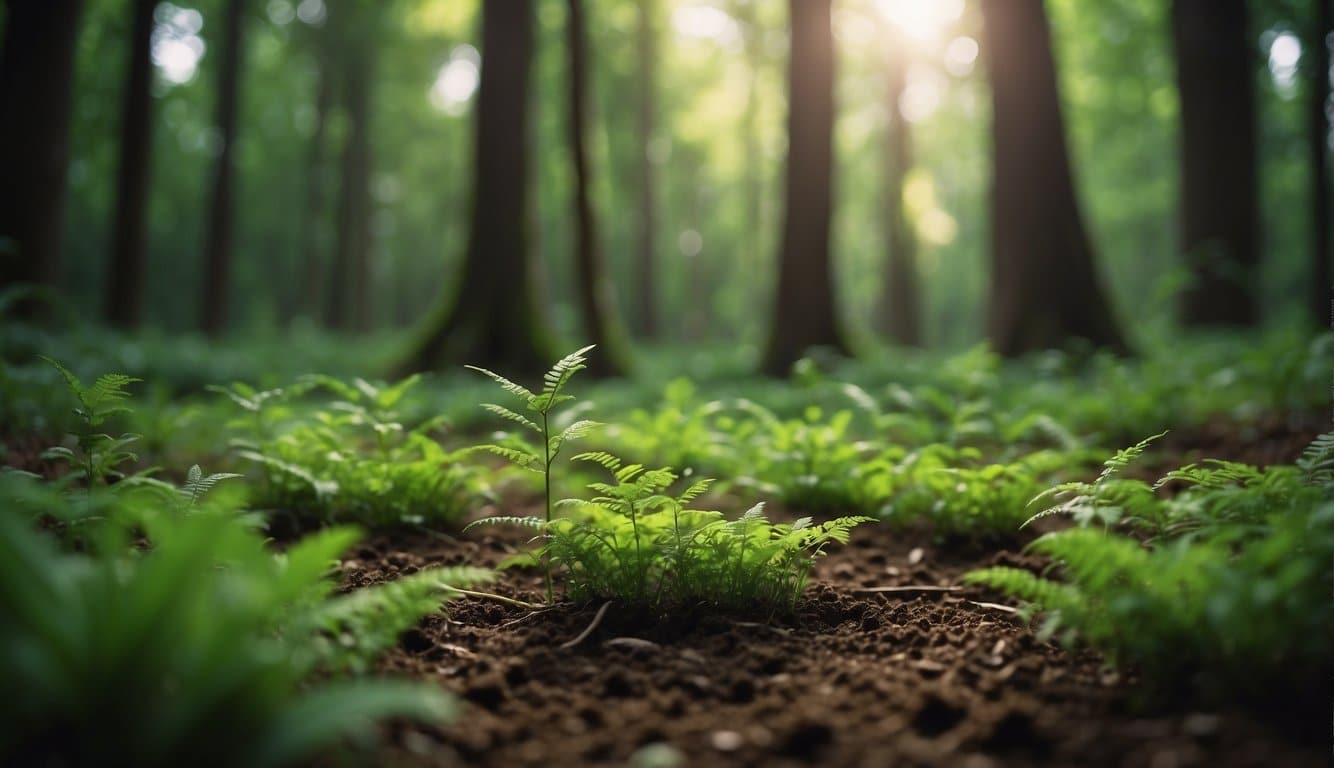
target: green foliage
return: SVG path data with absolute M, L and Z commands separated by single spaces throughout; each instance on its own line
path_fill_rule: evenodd
M 126 463 L 138 461 L 138 456 L 127 448 L 139 439 L 137 435 L 129 434 L 113 437 L 100 429 L 111 417 L 130 411 L 124 403 L 129 397 L 128 386 L 140 380 L 121 374 L 106 374 L 101 376 L 90 386 L 85 386 L 79 378 L 55 360 L 43 358 L 61 374 L 68 391 L 77 402 L 74 412 L 79 422 L 75 450 L 61 445 L 53 447 L 44 452 L 44 458 L 66 461 L 72 469 L 72 478 L 81 479 L 90 491 L 95 487 L 105 485 L 108 479 L 122 480 L 125 475 L 117 468 Z
M 118 524 L 97 527 L 95 543 L 80 553 L 64 553 L 28 523 L 31 516 L 61 517 L 70 500 L 21 477 L 0 475 L 0 648 L 0 672 L 9 692 L 0 706 L 0 761 L 10 764 L 180 765 L 184 764 L 277 766 L 296 763 L 348 736 L 370 737 L 374 721 L 396 716 L 436 721 L 453 711 L 450 701 L 436 688 L 384 680 L 346 678 L 340 670 L 362 670 L 405 629 L 453 595 L 449 587 L 480 581 L 486 573 L 470 569 L 439 569 L 414 575 L 411 580 L 331 598 L 330 564 L 359 537 L 353 529 L 331 528 L 297 542 L 275 556 L 252 526 L 228 506 L 208 505 L 187 516 L 152 493 L 100 497 L 106 515 Z M 148 543 L 130 547 L 130 529 L 140 532 Z
M 1154 536 L 1148 540 L 1101 528 L 1081 527 L 1045 535 L 1031 545 L 1032 550 L 1051 558 L 1060 570 L 1046 577 L 1015 568 L 990 568 L 968 574 L 967 581 L 988 586 L 1028 602 L 1030 612 L 1042 613 L 1042 634 L 1082 642 L 1107 653 L 1113 660 L 1142 669 L 1157 686 L 1191 680 L 1206 689 L 1236 683 L 1255 693 L 1267 685 L 1282 690 L 1329 678 L 1334 662 L 1328 639 L 1334 631 L 1334 611 L 1328 592 L 1334 561 L 1334 487 L 1310 462 L 1327 451 L 1331 438 L 1322 436 L 1303 458 L 1307 468 L 1278 466 L 1262 470 L 1224 462 L 1175 470 L 1164 481 L 1191 483 L 1174 497 L 1162 498 L 1148 484 L 1116 480 L 1116 474 L 1145 444 L 1118 453 L 1096 483 L 1073 489 L 1064 509 L 1085 525 L 1121 525 L 1140 535 L 1146 530 Z
M 1007 536 L 1014 534 L 1029 517 L 1028 502 L 1053 479 L 1081 465 L 1081 454 L 1050 451 L 1038 451 L 1005 463 L 986 463 L 980 450 L 969 448 L 956 449 L 942 444 L 932 444 L 907 454 L 895 461 L 885 459 L 878 464 L 869 484 L 876 496 L 886 499 L 878 512 L 882 518 L 898 526 L 927 521 L 941 535 L 969 537 Z
M 845 517 L 815 525 L 809 517 L 790 524 L 773 524 L 763 514 L 759 503 L 737 519 L 728 521 L 721 512 L 686 509 L 709 488 L 711 480 L 699 480 L 674 495 L 667 491 L 679 478 L 670 468 L 648 469 L 638 464 L 625 464 L 611 453 L 583 453 L 574 459 L 600 465 L 610 476 L 610 481 L 590 483 L 591 499 L 565 499 L 558 504 L 565 516 L 553 520 L 490 518 L 478 523 L 517 523 L 542 530 L 546 541 L 539 552 L 563 572 L 570 596 L 577 601 L 611 599 L 655 612 L 688 610 L 701 606 L 732 611 L 768 613 L 791 610 L 803 591 L 813 564 L 829 542 L 846 543 L 851 529 L 869 517 Z
M 309 377 L 292 387 L 260 391 L 240 383 L 221 391 L 248 414 L 233 425 L 249 437 L 234 441 L 238 456 L 260 466 L 263 481 L 254 492 L 253 502 L 260 507 L 319 521 L 346 521 L 378 528 L 398 525 L 457 522 L 485 489 L 476 473 L 462 463 L 462 452 L 446 450 L 432 435 L 441 425 L 441 419 L 428 420 L 408 429 L 398 408 L 421 379 L 412 376 L 392 386 L 377 385 L 358 378 L 349 383 L 325 376 Z M 330 393 L 328 399 L 298 408 L 291 401 L 320 392 Z
M 545 507 L 544 522 L 550 523 L 552 518 L 552 467 L 561 450 L 568 442 L 582 438 L 601 425 L 588 420 L 557 422 L 555 408 L 575 398 L 563 391 L 577 371 L 585 369 L 586 354 L 594 348 L 590 344 L 558 360 L 543 376 L 543 388 L 536 393 L 494 372 L 474 366 L 466 367 L 491 379 L 505 392 L 515 398 L 533 417 L 529 417 L 497 404 L 483 404 L 483 408 L 533 433 L 535 438 L 523 436 L 505 436 L 506 442 L 479 445 L 470 450 L 487 451 L 506 459 L 522 469 L 537 473 L 542 476 Z M 544 557 L 542 562 L 546 577 L 548 603 L 552 600 L 553 592 L 549 561 Z M 540 444 L 533 446 L 533 438 Z
M 855 439 L 851 433 L 853 413 L 847 410 L 837 411 L 826 421 L 822 408 L 810 405 L 799 419 L 783 419 L 758 403 L 743 399 L 735 404 L 736 415 L 718 419 L 719 428 L 731 433 L 738 455 L 738 464 L 748 471 L 735 482 L 764 494 L 779 498 L 788 506 L 802 511 L 819 512 L 860 510 L 869 508 L 864 491 L 864 478 L 868 461 L 878 448 L 875 443 Z

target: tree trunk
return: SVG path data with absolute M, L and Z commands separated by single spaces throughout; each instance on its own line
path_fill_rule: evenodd
M 26 283 L 54 289 L 60 283 L 73 71 L 82 0 L 9 0 L 6 4 L 3 42 L 0 56 L 0 166 L 4 179 L 0 184 L 0 289 Z M 19 315 L 32 318 L 41 314 L 35 305 L 26 302 L 17 309 Z
M 847 349 L 835 307 L 830 249 L 830 225 L 832 201 L 832 135 L 834 112 L 834 53 L 831 20 L 831 0 L 790 0 L 789 145 L 786 169 L 786 196 L 778 281 L 770 337 L 761 366 L 764 373 L 778 377 L 788 374 L 792 365 L 813 347 L 824 347 L 843 354 Z
M 371 179 L 370 92 L 373 64 L 372 41 L 363 35 L 348 41 L 343 52 L 345 66 L 342 78 L 349 130 L 343 149 L 333 276 L 327 326 L 337 330 L 366 332 L 370 326 Z
M 534 45 L 534 16 L 532 0 L 488 0 L 482 6 L 483 63 L 477 95 L 471 224 L 462 277 L 455 291 L 456 299 L 428 324 L 425 336 L 404 367 L 408 370 L 432 370 L 447 364 L 471 363 L 517 374 L 538 374 L 545 371 L 553 357 L 532 291 L 528 245 L 528 90 Z
M 600 353 L 588 359 L 589 372 L 596 375 L 621 375 L 624 371 L 623 351 L 613 329 L 615 318 L 614 298 L 597 229 L 596 216 L 592 201 L 592 183 L 587 138 L 589 63 L 586 14 L 583 0 L 567 0 L 567 46 L 570 59 L 569 141 L 575 181 L 574 210 L 576 225 L 575 255 L 578 309 L 586 342 L 597 345 Z
M 742 272 L 749 277 L 744 281 L 740 297 L 745 315 L 758 312 L 762 301 L 760 291 L 765 273 L 764 238 L 768 224 L 764 206 L 765 186 L 765 164 L 762 154 L 762 139 L 760 131 L 760 73 L 763 66 L 763 47 L 765 30 L 758 21 L 756 3 L 742 2 L 731 7 L 742 26 L 743 46 L 749 70 L 746 100 L 743 114 L 742 137 L 744 144 L 744 198 L 745 221 L 748 228 L 739 254 Z
M 151 87 L 152 79 L 151 42 L 157 0 L 133 0 L 130 49 L 122 114 L 120 158 L 111 258 L 108 266 L 104 299 L 104 317 L 109 324 L 126 329 L 136 328 L 142 320 L 146 243 L 148 188 L 151 171 L 150 152 L 153 128 Z
M 221 141 L 215 167 L 205 246 L 205 264 L 200 323 L 203 331 L 210 336 L 220 336 L 226 327 L 230 272 L 234 237 L 235 140 L 238 115 L 240 68 L 242 53 L 245 5 L 244 0 L 227 0 L 224 14 L 218 89 L 217 125 Z
M 1314 31 L 1310 43 L 1312 59 L 1309 76 L 1309 135 L 1313 209 L 1312 272 L 1312 310 L 1319 327 L 1327 329 L 1334 327 L 1334 310 L 1332 306 L 1334 275 L 1331 270 L 1334 254 L 1331 250 L 1331 202 L 1329 186 L 1329 147 L 1330 125 L 1328 107 L 1330 96 L 1330 55 L 1327 37 L 1334 28 L 1334 0 L 1317 0 L 1313 21 Z
M 916 347 L 921 346 L 919 286 L 916 261 L 916 243 L 911 223 L 906 214 L 903 197 L 903 188 L 906 176 L 912 165 L 911 125 L 902 116 L 898 103 L 905 89 L 907 68 L 906 43 L 900 34 L 891 43 L 888 79 L 888 132 L 885 221 L 889 253 L 879 315 L 880 328 L 892 342 L 898 345 Z
M 317 78 L 315 105 L 315 125 L 308 149 L 305 184 L 303 219 L 301 272 L 302 282 L 300 301 L 303 312 L 309 318 L 318 319 L 324 294 L 322 288 L 329 276 L 325 269 L 323 254 L 327 241 L 324 235 L 327 196 L 325 190 L 329 174 L 326 165 L 329 115 L 334 107 L 335 79 L 332 69 L 331 42 L 325 30 L 317 30 L 315 34 Z
M 989 333 L 994 350 L 1007 357 L 1061 346 L 1076 338 L 1122 352 L 1127 348 L 1099 281 L 1092 248 L 1076 200 L 1059 101 L 1048 23 L 1042 0 L 983 0 L 981 4 L 993 101 L 993 187 L 991 193 L 991 263 Z
M 656 74 L 657 40 L 654 13 L 657 6 L 656 0 L 637 0 L 638 82 L 637 121 L 638 148 L 639 216 L 637 234 L 638 258 L 635 264 L 635 278 L 638 307 L 635 315 L 637 329 L 641 337 L 652 340 L 658 336 L 656 262 L 657 217 L 656 204 L 656 179 L 651 150 L 655 130 L 657 78 Z
M 1181 297 L 1182 320 L 1189 326 L 1249 326 L 1258 323 L 1260 316 L 1255 288 L 1259 275 L 1259 230 L 1255 68 L 1245 0 L 1173 0 L 1172 27 L 1176 53 L 1178 86 L 1181 103 L 1181 197 L 1180 246 L 1195 279 Z

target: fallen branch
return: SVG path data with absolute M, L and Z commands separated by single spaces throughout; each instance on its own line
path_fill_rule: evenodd
M 558 646 L 563 649 L 573 648 L 578 645 L 588 637 L 600 624 L 606 612 L 611 605 L 613 601 L 606 601 L 597 612 L 591 623 L 575 638 Z

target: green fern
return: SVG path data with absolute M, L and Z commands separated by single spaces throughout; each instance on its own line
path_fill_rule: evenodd
M 569 354 L 559 360 L 544 374 L 542 391 L 536 393 L 490 370 L 470 365 L 465 367 L 486 376 L 499 385 L 502 390 L 516 398 L 524 408 L 536 415 L 534 420 L 503 406 L 487 403 L 483 408 L 536 434 L 540 442 L 536 446 L 516 435 L 504 444 L 485 444 L 468 449 L 487 451 L 506 459 L 520 468 L 542 475 L 545 510 L 544 521 L 549 524 L 552 519 L 552 468 L 561 451 L 568 442 L 582 438 L 601 425 L 593 421 L 577 420 L 557 430 L 554 408 L 575 398 L 564 391 L 573 376 L 585 368 L 586 356 L 595 346 L 589 345 Z M 544 557 L 542 561 L 548 602 L 553 601 L 553 589 L 550 565 Z
M 91 386 L 85 386 L 77 376 L 52 358 L 42 357 L 42 359 L 56 369 L 65 381 L 66 387 L 77 403 L 74 412 L 80 423 L 76 435 L 76 450 L 63 446 L 52 447 L 43 453 L 44 458 L 65 461 L 72 467 L 74 478 L 82 479 L 90 493 L 97 486 L 105 485 L 109 479 L 122 479 L 126 476 L 119 468 L 126 463 L 138 461 L 138 455 L 129 448 L 139 439 L 138 435 L 126 433 L 116 438 L 99 430 L 115 415 L 131 412 L 126 403 L 130 395 L 127 387 L 142 380 L 120 374 L 106 374 L 98 377 Z

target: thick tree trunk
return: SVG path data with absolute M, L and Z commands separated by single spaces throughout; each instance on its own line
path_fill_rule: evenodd
M 148 190 L 151 171 L 150 151 L 152 140 L 152 80 L 151 41 L 158 0 L 133 0 L 129 57 L 122 113 L 120 159 L 111 255 L 105 283 L 104 317 L 109 324 L 125 329 L 136 328 L 142 320 L 146 246 Z
M 1249 32 L 1246 0 L 1172 0 L 1172 21 L 1181 109 L 1181 248 L 1195 279 L 1181 297 L 1182 320 L 1193 326 L 1254 326 L 1261 319 L 1256 294 L 1260 254 L 1255 77 L 1255 61 Z
M 1334 328 L 1334 308 L 1330 305 L 1334 294 L 1334 274 L 1331 270 L 1334 254 L 1331 249 L 1331 201 L 1329 185 L 1329 140 L 1330 132 L 1329 107 L 1331 94 L 1330 83 L 1330 56 L 1328 36 L 1334 33 L 1334 0 L 1316 0 L 1310 45 L 1312 58 L 1309 74 L 1309 131 L 1312 196 L 1313 203 L 1312 266 L 1312 312 L 1320 328 Z
M 656 242 L 657 238 L 656 177 L 651 151 L 655 130 L 657 94 L 657 33 L 655 27 L 656 0 L 638 0 L 637 40 L 638 44 L 638 94 L 636 120 L 638 144 L 638 185 L 639 201 L 637 236 L 637 258 L 634 272 L 638 307 L 635 314 L 636 328 L 640 336 L 647 339 L 657 338 L 658 331 Z
M 325 190 L 329 175 L 326 167 L 329 115 L 334 107 L 335 79 L 332 71 L 331 46 L 326 33 L 322 30 L 315 33 L 320 36 L 315 40 L 317 75 L 314 131 L 309 143 L 305 178 L 305 196 L 303 218 L 300 303 L 303 312 L 308 318 L 318 319 L 324 294 L 323 288 L 329 276 L 324 261 L 327 194 Z
M 220 336 L 226 328 L 230 275 L 234 236 L 235 146 L 239 104 L 239 87 L 246 2 L 242 0 L 227 0 L 224 15 L 218 90 L 217 125 L 221 141 L 215 167 L 207 230 L 200 324 L 203 331 L 210 336 Z
M 343 149 L 333 276 L 327 323 L 328 327 L 339 330 L 366 332 L 370 326 L 371 175 L 370 90 L 374 55 L 369 40 L 356 40 L 348 44 L 354 48 L 344 51 L 343 86 L 349 130 Z
M 614 298 L 599 237 L 592 197 L 592 184 L 587 138 L 589 63 L 586 14 L 583 0 L 567 0 L 567 46 L 570 59 L 569 141 L 575 181 L 574 200 L 576 227 L 575 257 L 578 307 L 586 342 L 597 345 L 600 353 L 588 359 L 590 373 L 597 375 L 619 375 L 624 373 L 624 352 L 614 326 L 616 315 Z
M 517 374 L 541 374 L 554 358 L 532 292 L 527 232 L 529 223 L 528 168 L 528 90 L 534 43 L 534 16 L 532 0 L 488 0 L 482 6 L 482 66 L 476 106 L 475 154 L 470 234 L 461 279 L 454 290 L 455 298 L 427 327 L 425 336 L 405 366 L 409 370 L 432 370 L 447 364 L 471 363 Z
M 1079 211 L 1068 156 L 1047 19 L 1042 0 L 982 0 L 982 8 L 993 100 L 993 187 L 991 195 L 991 262 L 989 333 L 994 350 L 1007 357 L 1066 345 L 1071 339 L 1083 339 L 1095 345 L 1123 351 L 1127 348 L 1099 281 L 1092 248 Z
M 758 312 L 761 302 L 762 276 L 765 272 L 764 234 L 768 232 L 764 206 L 765 185 L 764 180 L 765 164 L 762 155 L 762 138 L 760 132 L 760 74 L 763 64 L 764 31 L 757 18 L 757 9 L 755 3 L 743 2 L 732 7 L 742 25 L 745 55 L 749 70 L 746 101 L 743 116 L 745 221 L 748 229 L 739 253 L 742 272 L 746 277 L 741 294 L 743 312 L 749 314 Z
M 906 85 L 907 64 L 905 42 L 900 35 L 891 44 L 888 78 L 888 125 L 885 221 L 889 253 L 879 312 L 879 327 L 895 345 L 921 347 L 919 284 L 916 261 L 917 245 L 911 223 L 907 217 L 903 197 L 903 185 L 912 164 L 911 126 L 900 113 L 899 102 Z
M 0 172 L 4 178 L 0 185 L 0 289 L 19 284 L 41 285 L 53 289 L 60 283 L 73 71 L 82 0 L 7 0 L 0 59 Z M 24 303 L 17 311 L 30 319 L 40 313 L 35 305 Z
M 830 237 L 834 103 L 834 53 L 831 20 L 831 0 L 790 0 L 789 143 L 785 180 L 786 196 L 778 281 L 770 336 L 761 366 L 764 373 L 776 376 L 788 375 L 793 364 L 815 346 L 843 353 L 848 349 L 838 320 L 833 288 Z

